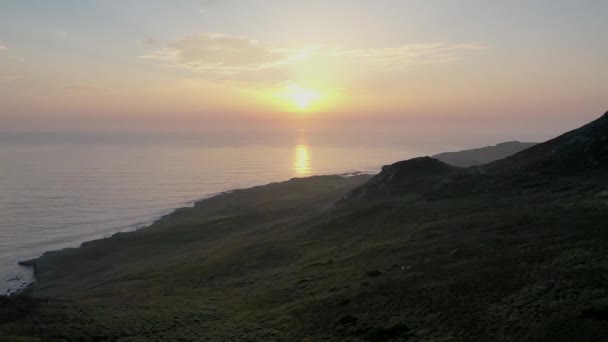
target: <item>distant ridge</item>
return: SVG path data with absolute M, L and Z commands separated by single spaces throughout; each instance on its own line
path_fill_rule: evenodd
M 499 151 L 504 154 L 510 149 L 520 148 L 526 143 L 534 146 L 507 157 L 481 166 L 470 168 L 464 168 L 451 165 L 444 161 L 430 157 L 423 157 L 402 161 L 383 167 L 381 172 L 365 183 L 344 196 L 341 203 L 362 199 L 370 199 L 395 196 L 418 197 L 435 191 L 453 182 L 460 175 L 467 175 L 472 176 L 471 181 L 477 179 L 476 175 L 484 174 L 488 176 L 518 172 L 532 172 L 546 174 L 593 169 L 594 168 L 608 166 L 608 111 L 602 117 L 582 127 L 540 144 L 513 142 L 509 142 L 490 147 L 473 150 L 451 153 L 446 153 L 435 156 L 446 159 L 478 154 L 482 151 Z
M 606 166 L 608 165 L 608 111 L 603 116 L 592 122 L 541 144 L 536 145 L 528 149 L 506 158 L 491 163 L 483 167 L 488 171 L 495 172 L 503 172 L 517 170 L 552 172 L 556 172 L 585 169 Z
M 513 141 L 510 141 L 491 146 L 454 152 L 448 152 L 437 154 L 432 157 L 454 166 L 463 167 L 478 166 L 502 159 L 529 148 L 536 145 L 538 143 Z

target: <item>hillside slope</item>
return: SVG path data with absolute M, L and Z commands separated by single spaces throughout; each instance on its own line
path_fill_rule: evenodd
M 551 172 L 574 172 L 600 166 L 605 166 L 608 162 L 608 111 L 603 116 L 592 122 L 560 136 L 501 160 L 488 164 L 486 169 L 493 172 L 528 171 Z
M 515 141 L 510 141 L 491 146 L 454 152 L 446 152 L 431 156 L 432 157 L 448 164 L 459 167 L 466 167 L 482 165 L 498 160 L 502 159 L 529 148 L 537 144 L 538 143 L 530 143 Z
M 467 171 L 447 164 L 436 159 L 428 157 L 420 157 L 412 159 L 398 162 L 391 165 L 387 165 L 382 168 L 381 172 L 359 187 L 352 191 L 344 197 L 341 203 L 350 202 L 357 200 L 371 200 L 383 197 L 387 197 L 396 195 L 407 196 L 411 198 L 418 197 L 430 192 L 439 187 L 443 186 L 445 182 L 455 175 L 467 173 Z
M 49 340 L 190 341 L 601 341 L 608 339 L 608 229 L 608 174 L 603 152 L 607 147 L 605 117 L 599 121 L 484 168 L 460 169 L 427 157 L 394 164 L 366 183 L 364 178 L 314 177 L 238 191 L 199 203 L 195 208 L 180 210 L 146 229 L 86 244 L 81 248 L 50 253 L 35 261 L 39 281 L 27 296 L 0 302 L 0 336 Z M 532 166 L 536 172 L 522 172 Z

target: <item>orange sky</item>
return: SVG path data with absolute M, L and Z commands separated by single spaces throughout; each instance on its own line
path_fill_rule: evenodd
M 375 125 L 379 127 L 444 125 L 483 122 L 505 123 L 505 127 L 533 129 L 551 119 L 551 132 L 593 118 L 606 110 L 608 94 L 608 48 L 605 43 L 607 3 L 602 1 L 575 2 L 557 1 L 490 3 L 483 1 L 326 1 L 297 2 L 283 1 L 192 1 L 173 2 L 136 0 L 123 3 L 64 1 L 48 3 L 8 2 L 0 13 L 0 118 L 3 130 L 72 129 L 221 129 L 307 127 L 320 128 Z

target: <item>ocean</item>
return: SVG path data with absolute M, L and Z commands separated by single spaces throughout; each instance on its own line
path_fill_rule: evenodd
M 376 173 L 382 166 L 396 161 L 443 151 L 445 147 L 429 144 L 410 148 L 403 137 L 374 132 L 359 133 L 294 131 L 290 132 L 118 133 L 0 133 L 0 294 L 21 288 L 32 281 L 31 270 L 17 265 L 18 261 L 34 258 L 47 251 L 79 246 L 84 241 L 106 237 L 118 232 L 142 228 L 175 209 L 224 191 L 314 175 L 340 174 L 358 171 Z

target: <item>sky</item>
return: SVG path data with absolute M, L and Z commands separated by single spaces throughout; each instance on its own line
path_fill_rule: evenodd
M 49 1 L 3 0 L 0 4 L 0 131 L 73 130 L 196 130 L 225 129 L 244 130 L 298 128 L 315 129 L 401 129 L 423 135 L 436 134 L 444 136 L 470 134 L 481 130 L 500 136 L 539 139 L 588 122 L 608 110 L 608 0 L 561 1 L 403 0 L 175 0 L 126 0 L 122 1 L 60 0 Z

